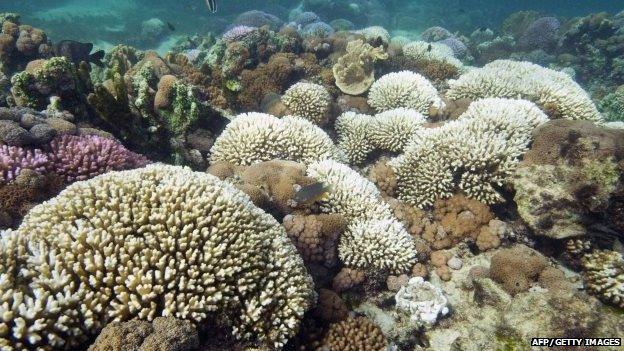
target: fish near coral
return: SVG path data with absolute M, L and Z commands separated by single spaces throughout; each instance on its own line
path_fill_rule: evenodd
M 93 43 L 86 43 L 70 40 L 65 40 L 55 43 L 52 50 L 55 56 L 59 56 L 65 57 L 76 65 L 83 61 L 96 64 L 98 66 L 103 67 L 102 59 L 104 58 L 105 52 L 102 50 L 96 51 L 95 53 L 91 54 L 93 47 Z
M 206 0 L 206 5 L 207 5 L 209 10 L 213 13 L 216 13 L 217 11 L 217 4 L 216 0 Z
M 308 185 L 302 187 L 296 192 L 293 200 L 299 203 L 311 203 L 316 201 L 322 198 L 331 188 L 322 182 L 315 182 L 315 183 Z

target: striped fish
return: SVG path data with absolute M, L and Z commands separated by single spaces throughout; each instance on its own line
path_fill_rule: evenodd
M 216 0 L 206 0 L 206 3 L 209 9 L 212 13 L 216 13 L 217 11 L 217 4 Z

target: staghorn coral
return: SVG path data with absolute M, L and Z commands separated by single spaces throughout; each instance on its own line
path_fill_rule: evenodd
M 407 147 L 404 154 L 390 162 L 397 176 L 397 191 L 400 199 L 422 208 L 431 206 L 436 199 L 450 197 L 456 190 L 460 190 L 469 197 L 488 203 L 500 202 L 502 198 L 496 187 L 508 184 L 519 158 L 523 154 L 530 140 L 530 134 L 533 128 L 547 119 L 543 113 L 532 103 L 521 100 L 497 99 L 484 99 L 473 103 L 458 120 L 449 122 L 437 128 L 418 130 L 413 140 Z
M 232 121 L 228 125 L 221 135 L 217 138 L 211 150 L 211 156 L 212 162 L 219 161 L 226 161 L 239 165 L 250 165 L 254 163 L 276 159 L 290 160 L 306 164 L 325 159 L 340 159 L 338 150 L 325 132 L 307 120 L 297 117 L 288 116 L 280 119 L 267 114 L 257 113 L 240 114 Z
M 314 298 L 311 279 L 283 229 L 272 217 L 255 207 L 245 195 L 230 185 L 210 175 L 192 172 L 190 169 L 156 164 L 137 170 L 108 173 L 87 181 L 72 184 L 54 199 L 32 209 L 18 230 L 0 237 L 0 254 L 3 320 L 0 341 L 2 348 L 25 350 L 33 348 L 52 349 L 73 349 L 111 322 L 123 322 L 136 317 L 149 321 L 161 315 L 198 322 L 213 320 L 231 327 L 234 336 L 264 344 L 268 348 L 278 348 L 295 333 L 300 319 Z
M 565 73 L 559 72 L 527 62 L 517 62 L 506 60 L 497 60 L 486 65 L 482 68 L 472 70 L 462 75 L 459 79 L 449 82 L 450 88 L 446 96 L 453 100 L 464 98 L 477 99 L 489 97 L 510 98 L 522 98 L 534 102 L 543 109 L 550 118 L 581 119 L 596 121 L 601 121 L 602 117 L 586 92 Z
M 392 216 L 390 208 L 383 200 L 375 185 L 347 166 L 332 160 L 325 160 L 308 165 L 308 175 L 328 185 L 330 190 L 326 196 L 320 200 L 320 208 L 323 212 L 342 214 L 348 223 L 347 229 L 341 238 L 339 246 L 339 257 L 347 266 L 359 269 L 377 271 L 388 271 L 399 274 L 410 270 L 416 261 L 416 250 L 412 238 L 398 221 Z
M 292 114 L 310 121 L 318 125 L 323 125 L 326 121 L 331 101 L 331 97 L 328 91 L 321 85 L 312 83 L 300 82 L 291 86 L 283 95 L 282 101 Z
M 380 328 L 366 317 L 352 317 L 340 322 L 331 324 L 328 331 L 322 341 L 322 345 L 332 351 L 382 351 L 387 349 L 388 343 Z M 316 350 L 321 350 L 324 348 L 320 348 Z
M 379 78 L 371 87 L 368 97 L 368 104 L 380 112 L 402 107 L 413 109 L 425 115 L 429 115 L 431 108 L 442 109 L 444 105 L 435 87 L 424 77 L 416 73 L 408 71 L 401 71 L 387 74 Z
M 348 43 L 346 49 L 346 53 L 338 59 L 332 69 L 336 84 L 340 90 L 344 93 L 352 95 L 358 95 L 364 93 L 370 88 L 374 81 L 374 65 L 375 61 L 388 59 L 388 55 L 384 52 L 383 47 L 379 47 L 375 48 L 361 40 L 355 40 Z
M 370 138 L 371 130 L 370 126 L 371 120 L 370 116 L 353 112 L 345 112 L 337 118 L 334 126 L 338 136 L 338 147 L 345 156 L 347 160 L 350 164 L 359 164 L 363 163 L 370 152 L 374 150 L 374 146 Z
M 46 167 L 48 163 L 48 157 L 45 153 L 38 149 L 30 150 L 15 146 L 0 145 L 0 185 L 10 182 L 18 176 L 22 170 L 29 169 L 41 174 L 45 172 Z
M 143 156 L 128 150 L 121 144 L 115 140 L 101 137 L 96 135 L 77 136 L 71 135 L 61 135 L 53 140 L 49 145 L 48 158 L 46 169 L 62 177 L 68 182 L 78 181 L 88 179 L 100 174 L 115 170 L 121 170 L 142 167 L 146 165 L 149 161 Z
M 374 116 L 370 124 L 370 137 L 372 143 L 376 148 L 393 152 L 399 152 L 403 151 L 418 129 L 422 129 L 422 125 L 426 123 L 426 119 L 422 114 L 415 110 L 406 108 L 397 108 L 382 112 Z
M 585 285 L 591 293 L 596 295 L 605 302 L 619 307 L 624 309 L 624 259 L 621 253 L 615 251 L 605 250 L 598 250 L 584 256 L 581 261 Z
M 117 322 L 107 325 L 102 331 L 93 344 L 89 347 L 88 351 L 107 351 L 112 350 L 141 351 L 156 351 L 160 350 L 175 351 L 192 351 L 198 349 L 199 345 L 199 340 L 198 333 L 195 326 L 189 321 L 176 319 L 171 317 L 156 317 L 152 323 L 140 320 L 133 320 L 121 323 Z

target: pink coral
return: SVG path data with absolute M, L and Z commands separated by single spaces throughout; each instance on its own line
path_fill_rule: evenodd
M 97 175 L 110 171 L 128 169 L 142 167 L 149 163 L 148 159 L 143 156 L 127 150 L 124 146 L 115 140 L 93 135 L 81 136 L 67 135 L 63 135 L 54 139 L 50 144 L 50 150 L 48 154 L 49 161 L 47 169 L 60 175 L 68 182 L 88 179 Z
M 225 32 L 223 35 L 223 39 L 228 42 L 237 41 L 242 39 L 248 35 L 254 32 L 258 28 L 249 26 L 242 25 L 238 25 L 233 27 Z
M 19 175 L 20 172 L 25 169 L 30 169 L 42 174 L 48 161 L 47 156 L 40 150 L 27 150 L 21 147 L 2 145 L 0 145 L 0 185 L 9 182 Z

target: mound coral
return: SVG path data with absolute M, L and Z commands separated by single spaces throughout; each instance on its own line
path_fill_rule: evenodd
M 437 198 L 449 198 L 456 190 L 460 190 L 470 197 L 486 203 L 499 203 L 502 199 L 496 188 L 508 183 L 518 161 L 528 145 L 532 129 L 548 118 L 534 105 L 528 101 L 501 99 L 484 99 L 473 103 L 457 121 L 451 121 L 438 128 L 420 130 L 407 147 L 404 155 L 392 160 L 391 164 L 397 176 L 397 190 L 400 199 L 421 208 L 431 206 Z
M 557 32 L 561 26 L 561 24 L 557 18 L 553 17 L 543 17 L 536 20 L 529 26 L 519 40 L 519 45 L 525 49 L 538 49 L 549 50 L 555 45 L 558 39 Z
M 211 150 L 212 162 L 219 161 L 225 161 L 239 165 L 250 165 L 254 163 L 276 159 L 289 160 L 306 164 L 325 159 L 340 159 L 338 150 L 325 132 L 312 123 L 302 118 L 289 116 L 280 119 L 271 115 L 259 113 L 250 113 L 237 116 L 216 140 Z
M 444 105 L 435 87 L 424 77 L 416 73 L 408 71 L 401 71 L 387 74 L 379 78 L 372 86 L 369 92 L 368 99 L 368 104 L 380 112 L 402 107 L 413 109 L 425 115 L 429 115 L 431 108 L 442 109 Z
M 318 125 L 324 124 L 326 120 L 331 100 L 329 92 L 321 85 L 312 83 L 300 82 L 291 86 L 283 95 L 282 101 L 293 115 L 304 118 Z
M 226 323 L 237 337 L 264 344 L 269 348 L 278 348 L 295 333 L 300 319 L 313 300 L 312 280 L 281 226 L 269 215 L 254 206 L 246 195 L 211 175 L 193 172 L 187 168 L 162 165 L 153 165 L 137 170 L 108 173 L 87 181 L 74 183 L 55 198 L 32 209 L 17 230 L 0 237 L 1 295 L 2 315 L 0 345 L 3 349 L 24 350 L 38 348 L 74 349 L 111 322 L 123 322 L 137 317 L 149 321 L 160 315 L 200 322 L 210 319 Z
M 534 102 L 544 110 L 551 118 L 582 119 L 597 121 L 601 121 L 602 117 L 586 92 L 565 73 L 559 72 L 527 62 L 518 62 L 506 60 L 497 60 L 486 65 L 482 68 L 472 70 L 464 74 L 458 79 L 449 82 L 450 87 L 446 97 L 455 100 L 462 98 L 469 98 L 474 100 L 489 97 L 512 98 L 522 98 Z
M 348 43 L 346 49 L 346 53 L 338 59 L 337 63 L 332 68 L 336 84 L 341 91 L 347 94 L 354 95 L 358 95 L 367 91 L 374 82 L 374 63 L 378 60 L 384 60 L 388 58 L 382 46 L 375 48 L 361 40 L 355 40 Z
M 380 328 L 366 317 L 355 317 L 336 323 L 331 324 L 327 333 L 322 342 L 323 346 L 333 351 L 377 351 L 384 350 L 388 347 L 388 343 Z
M 403 54 L 409 59 L 415 62 L 440 62 L 449 64 L 453 66 L 459 71 L 463 71 L 463 64 L 455 56 L 452 46 L 454 44 L 438 43 L 429 43 L 422 41 L 413 41 L 403 46 Z M 454 46 L 458 47 L 460 44 L 455 43 Z
M 454 36 L 451 32 L 444 28 L 439 26 L 434 26 L 428 28 L 422 32 L 420 36 L 423 41 L 430 42 L 435 42 L 449 38 Z
M 509 294 L 514 295 L 521 292 L 527 291 L 533 282 L 537 281 L 540 274 L 547 267 L 548 263 L 545 257 L 538 252 L 523 245 L 517 245 L 511 248 L 502 249 L 492 256 L 490 267 L 490 277 L 504 288 Z
M 590 292 L 598 296 L 601 300 L 619 307 L 624 308 L 624 259 L 621 253 L 614 251 L 604 250 L 602 251 L 596 251 L 584 256 L 582 260 L 583 274 L 585 280 L 585 284 Z
M 416 262 L 416 251 L 412 238 L 398 221 L 392 216 L 390 208 L 383 200 L 375 185 L 347 166 L 332 160 L 325 160 L 308 165 L 308 175 L 328 185 L 330 189 L 326 197 L 320 200 L 320 207 L 323 212 L 342 214 L 348 223 L 347 230 L 341 237 L 339 247 L 339 257 L 347 266 L 365 270 L 388 270 L 393 273 L 400 273 L 409 271 Z

